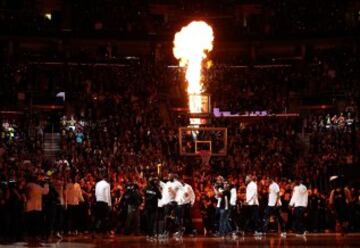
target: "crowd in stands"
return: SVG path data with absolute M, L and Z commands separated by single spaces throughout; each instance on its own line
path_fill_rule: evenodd
M 106 171 L 112 192 L 114 221 L 111 225 L 112 231 L 123 233 L 127 216 L 121 209 L 121 199 L 128 183 L 136 183 L 141 193 L 150 175 L 166 176 L 170 172 L 186 176 L 192 185 L 200 208 L 207 233 L 216 232 L 214 225 L 214 195 L 212 184 L 216 176 L 221 174 L 227 177 L 232 184 L 237 186 L 238 198 L 238 225 L 241 230 L 246 218 L 242 215 L 245 181 L 245 175 L 252 174 L 258 177 L 260 203 L 266 200 L 267 188 L 266 177 L 277 175 L 276 180 L 280 185 L 283 202 L 289 201 L 294 177 L 302 177 L 309 190 L 310 198 L 307 228 L 312 231 L 336 230 L 333 215 L 328 203 L 329 193 L 328 177 L 342 172 L 343 165 L 355 163 L 356 157 L 355 126 L 350 133 L 332 128 L 311 128 L 309 145 L 301 135 L 303 125 L 302 118 L 286 119 L 266 118 L 262 120 L 239 125 L 237 121 L 212 120 L 215 126 L 226 126 L 229 133 L 227 157 L 213 157 L 210 161 L 210 167 L 202 167 L 198 159 L 180 157 L 177 133 L 178 126 L 186 125 L 187 119 L 167 121 L 161 113 L 162 94 L 170 90 L 165 85 L 169 80 L 162 70 L 154 72 L 154 66 L 149 64 L 124 67 L 81 68 L 77 67 L 71 68 L 67 75 L 71 84 L 64 84 L 65 89 L 71 86 L 72 92 L 66 96 L 65 117 L 59 118 L 61 138 L 60 149 L 57 159 L 45 157 L 42 141 L 46 122 L 26 115 L 24 125 L 14 125 L 17 135 L 9 136 L 9 126 L 3 126 L 0 153 L 0 175 L 2 183 L 0 191 L 0 219 L 10 228 L 0 231 L 6 237 L 19 238 L 24 232 L 24 213 L 30 209 L 26 204 L 28 183 L 44 184 L 50 181 L 53 186 L 78 197 L 63 203 L 67 208 L 64 214 L 65 223 L 47 230 L 60 230 L 69 233 L 91 230 L 93 219 L 94 187 L 100 176 L 100 171 Z M 312 79 L 307 88 L 329 76 L 328 66 L 322 65 L 318 72 L 301 75 L 301 79 L 293 80 L 301 73 L 288 68 L 256 69 L 241 73 L 228 69 L 214 68 L 216 72 L 209 77 L 208 81 L 214 81 L 213 85 L 208 84 L 208 91 L 212 93 L 215 103 L 226 109 L 226 100 L 242 103 L 234 110 L 271 108 L 273 112 L 284 112 L 283 103 L 301 80 Z M 349 93 L 350 102 L 355 100 L 359 89 L 355 87 L 351 94 L 346 90 L 349 82 L 356 86 L 355 72 L 337 69 L 335 80 L 340 88 L 335 89 Z M 359 227 L 359 211 L 360 201 L 358 188 L 354 185 L 349 185 L 352 196 L 349 208 L 351 219 L 349 230 L 356 231 Z M 36 87 L 55 93 L 57 82 L 61 77 L 61 72 L 54 73 L 50 81 L 40 67 Z M 54 203 L 50 197 L 44 196 L 43 206 L 38 206 L 46 218 Z M 140 230 L 139 222 L 135 221 L 132 229 L 137 234 Z M 17 82 L 25 85 L 29 77 L 23 76 Z M 330 85 L 325 85 L 321 92 L 326 92 Z M 25 122 L 32 131 L 27 133 Z M 221 80 L 229 82 L 220 87 Z M 306 88 L 300 92 L 314 92 Z M 45 226 L 52 225 L 44 219 Z M 270 106 L 270 102 L 275 102 L 274 107 Z M 289 212 L 287 218 L 292 219 Z M 49 192 L 55 192 L 50 187 Z M 234 91 L 235 86 L 240 90 Z
M 22 34 L 53 34 L 61 30 L 72 31 L 84 34 L 104 33 L 116 32 L 120 35 L 128 37 L 144 37 L 149 34 L 166 34 L 181 24 L 190 16 L 205 16 L 211 21 L 221 35 L 231 37 L 235 36 L 240 37 L 250 34 L 283 35 L 320 34 L 330 34 L 334 35 L 359 31 L 359 25 L 358 6 L 356 1 L 346 1 L 332 0 L 325 3 L 319 0 L 309 2 L 289 1 L 280 1 L 276 2 L 267 0 L 257 1 L 249 3 L 236 1 L 174 1 L 170 2 L 156 1 L 108 1 L 100 3 L 96 1 L 76 1 L 76 3 L 64 2 L 50 13 L 52 18 L 45 17 L 41 10 L 41 4 L 36 10 L 34 1 L 3 1 L 1 6 L 0 27 L 6 33 L 17 33 L 21 30 Z
M 241 129 L 228 125 L 230 135 L 228 155 L 225 159 L 216 157 L 210 161 L 211 169 L 202 166 L 191 159 L 181 159 L 178 153 L 177 134 L 175 129 L 162 127 L 158 118 L 151 120 L 154 115 L 143 115 L 141 119 L 129 115 L 122 118 L 115 116 L 89 123 L 73 124 L 70 118 L 69 125 L 65 124 L 62 132 L 61 153 L 56 161 L 47 160 L 41 149 L 33 150 L 31 143 L 21 140 L 3 141 L 0 154 L 1 176 L 2 183 L 0 191 L 0 217 L 3 223 L 1 232 L 4 238 L 17 239 L 22 238 L 24 233 L 31 236 L 34 227 L 23 225 L 28 222 L 24 214 L 31 210 L 27 203 L 29 184 L 50 185 L 39 208 L 43 216 L 44 224 L 35 228 L 44 228 L 43 232 L 44 236 L 50 235 L 49 230 L 64 232 L 69 235 L 94 230 L 94 186 L 100 177 L 100 173 L 106 171 L 111 188 L 111 193 L 113 202 L 111 228 L 114 233 L 139 234 L 142 218 L 132 223 L 131 229 L 127 223 L 127 217 L 122 200 L 128 184 L 133 183 L 137 185 L 139 192 L 143 192 L 151 175 L 157 175 L 158 163 L 162 163 L 160 178 L 165 178 L 169 172 L 175 172 L 187 177 L 195 191 L 197 207 L 201 210 L 205 234 L 217 234 L 215 209 L 217 201 L 214 197 L 213 183 L 217 175 L 221 174 L 227 177 L 230 183 L 237 188 L 238 199 L 236 220 L 237 228 L 244 231 L 247 225 L 246 208 L 244 204 L 245 190 L 245 174 L 257 175 L 260 207 L 262 213 L 267 202 L 268 176 L 278 175 L 275 179 L 280 186 L 283 205 L 284 219 L 288 218 L 287 225 L 291 229 L 291 212 L 286 208 L 290 199 L 295 176 L 302 176 L 309 190 L 309 205 L 307 213 L 307 230 L 317 232 L 337 230 L 334 215 L 329 205 L 329 176 L 342 171 L 336 170 L 330 172 L 330 166 L 340 166 L 340 156 L 330 156 L 329 152 L 342 143 L 329 136 L 320 142 L 312 141 L 308 155 L 305 155 L 304 147 L 292 121 L 269 120 L 254 124 L 250 124 Z M 349 206 L 349 231 L 358 231 L 359 225 L 360 193 L 355 185 L 349 185 L 352 196 Z M 66 208 L 60 218 L 65 222 L 47 223 L 52 208 L 59 204 Z M 63 192 L 68 196 L 76 196 L 58 202 L 56 192 Z M 137 207 L 142 214 L 143 206 L 140 202 Z M 123 128 L 129 124 L 133 128 Z

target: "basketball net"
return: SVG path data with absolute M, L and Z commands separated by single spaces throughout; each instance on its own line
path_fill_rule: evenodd
M 201 157 L 202 163 L 202 165 L 205 166 L 209 166 L 209 162 L 211 157 L 211 152 L 207 150 L 200 150 L 196 153 Z

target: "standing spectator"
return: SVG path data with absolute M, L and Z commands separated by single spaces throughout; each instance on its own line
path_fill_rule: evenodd
M 214 224 L 215 230 L 219 231 L 219 227 L 220 211 L 220 205 L 221 201 L 222 193 L 224 190 L 224 179 L 222 176 L 218 176 L 216 179 L 216 181 L 213 187 L 214 193 L 215 191 L 215 198 L 217 202 L 216 204 L 215 217 L 215 222 Z
M 221 192 L 220 195 L 221 196 L 219 209 L 220 209 L 219 231 L 220 236 L 224 237 L 231 232 L 231 228 L 229 220 L 230 197 L 230 186 L 229 184 L 226 180 L 224 183 L 224 191 Z
M 53 184 L 56 191 L 57 191 L 58 199 L 56 207 L 56 215 L 55 228 L 57 238 L 62 238 L 61 234 L 64 230 L 64 225 L 65 207 L 65 183 L 63 179 L 64 178 L 60 176 L 59 172 L 55 172 L 53 176 Z
M 48 194 L 49 190 L 48 183 L 43 186 L 40 185 L 34 176 L 30 176 L 30 177 L 26 186 L 26 203 L 25 207 L 26 219 L 27 229 L 28 235 L 32 238 L 40 238 L 41 232 L 43 225 L 43 215 L 42 208 L 43 204 L 42 199 L 44 195 Z
M 57 207 L 59 204 L 59 196 L 50 178 L 49 179 L 48 177 L 47 182 L 49 186 L 49 193 L 43 197 L 44 207 L 45 227 L 45 233 L 48 239 L 52 237 L 55 233 L 56 229 L 57 213 L 55 212 L 59 209 Z
M 92 198 L 92 191 L 88 192 L 87 186 L 85 183 L 85 181 L 83 177 L 79 182 L 84 200 L 83 202 L 80 202 L 79 207 L 78 219 L 79 221 L 79 232 L 84 232 L 88 231 L 89 226 L 91 226 L 90 223 L 90 205 Z
M 8 215 L 8 222 L 7 220 L 8 225 L 6 225 L 8 232 L 7 237 L 8 235 L 9 240 L 16 240 L 20 238 L 21 238 L 22 233 L 23 229 L 23 208 L 24 204 L 23 199 L 24 198 L 23 194 L 22 194 L 18 184 L 20 183 L 21 185 L 21 182 L 17 182 L 14 180 L 9 180 L 8 185 L 8 193 L 7 202 L 6 206 Z
M 313 232 L 319 232 L 321 228 L 321 222 L 322 200 L 317 188 L 313 188 L 309 193 L 310 193 L 309 198 L 309 217 L 310 231 Z
M 176 210 L 177 206 L 176 200 L 175 199 L 178 191 L 182 188 L 182 184 L 177 180 L 178 176 L 175 174 L 171 173 L 169 176 L 169 180 L 166 184 L 167 191 L 167 199 L 168 203 L 165 207 L 165 229 L 168 234 L 171 230 L 172 218 Z
M 78 234 L 79 226 L 79 206 L 80 202 L 84 202 L 84 198 L 83 197 L 81 188 L 79 183 L 77 183 L 77 176 L 72 176 L 70 180 L 66 185 L 65 194 L 65 198 L 67 213 L 67 230 L 69 234 L 73 233 L 76 235 Z
M 158 200 L 161 199 L 161 193 L 159 187 L 158 182 L 159 181 L 154 178 L 150 178 L 147 186 L 144 191 L 145 201 L 145 206 L 144 206 L 146 221 L 146 234 L 148 238 L 152 238 L 155 234 L 155 233 L 157 226 L 157 214 Z
M 134 234 L 138 235 L 140 231 L 140 210 L 139 208 L 142 202 L 142 198 L 140 194 L 138 185 L 135 183 L 129 182 L 126 187 L 126 190 L 123 197 L 125 207 L 127 211 L 127 213 L 125 225 L 125 234 L 130 234 L 134 233 Z
M 105 233 L 108 229 L 108 217 L 110 209 L 112 205 L 111 200 L 111 195 L 110 184 L 105 180 L 105 176 L 102 176 L 102 180 L 98 181 L 95 186 L 95 197 L 96 201 L 95 210 L 95 229 L 99 232 Z
M 349 223 L 349 205 L 351 201 L 351 194 L 350 190 L 346 187 L 342 186 L 341 180 L 342 179 L 337 176 L 333 176 L 330 180 L 332 182 L 334 189 L 330 192 L 329 202 L 330 206 L 335 210 L 336 225 L 338 225 L 342 233 L 347 232 L 348 227 Z
M 183 189 L 185 193 L 184 196 L 184 206 L 185 204 L 184 211 L 184 222 L 185 232 L 189 233 L 193 233 L 193 229 L 192 216 L 191 211 L 193 206 L 195 202 L 195 198 L 196 198 L 194 191 L 191 185 L 184 183 Z
M 277 220 L 278 224 L 280 225 L 281 237 L 286 237 L 285 226 L 285 224 L 282 218 L 280 213 L 281 209 L 281 204 L 282 206 L 280 195 L 280 188 L 278 184 L 271 178 L 269 179 L 270 183 L 268 190 L 268 202 L 264 215 L 264 223 L 263 230 L 265 233 L 268 231 L 269 217 L 273 214 Z
M 248 206 L 249 213 L 249 217 L 248 224 L 255 235 L 261 235 L 259 224 L 260 220 L 259 219 L 259 202 L 258 197 L 257 180 L 256 176 L 248 176 L 247 179 L 248 185 L 247 183 L 246 192 L 246 203 Z
M 177 211 L 176 218 L 177 218 L 178 232 L 175 234 L 179 237 L 183 237 L 182 236 L 186 229 L 186 227 L 188 227 L 187 229 L 192 231 L 191 218 L 191 208 L 195 201 L 195 197 L 194 192 L 191 186 L 183 181 L 181 182 L 182 186 L 178 189 L 175 199 L 177 204 L 176 213 Z
M 237 219 L 237 190 L 235 185 L 233 183 L 230 187 L 230 195 L 229 206 L 230 204 L 229 215 L 230 221 L 233 233 L 233 237 L 235 237 L 239 229 Z
M 204 229 L 204 236 L 215 233 L 216 211 L 217 210 L 216 205 L 212 200 L 212 198 L 210 198 L 206 195 L 203 195 L 200 200 L 200 207 Z

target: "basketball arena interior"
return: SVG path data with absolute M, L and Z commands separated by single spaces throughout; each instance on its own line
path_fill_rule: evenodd
M 359 123 L 360 83 L 360 2 L 356 0 L 220 0 L 0 0 L 0 247 L 130 247 L 191 247 L 195 248 L 260 247 L 360 247 L 360 134 Z

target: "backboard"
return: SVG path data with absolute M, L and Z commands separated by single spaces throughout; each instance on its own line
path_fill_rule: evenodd
M 227 156 L 227 128 L 219 127 L 179 127 L 179 143 L 180 155 L 187 156 L 198 156 L 200 151 L 209 151 L 211 154 L 211 156 Z

